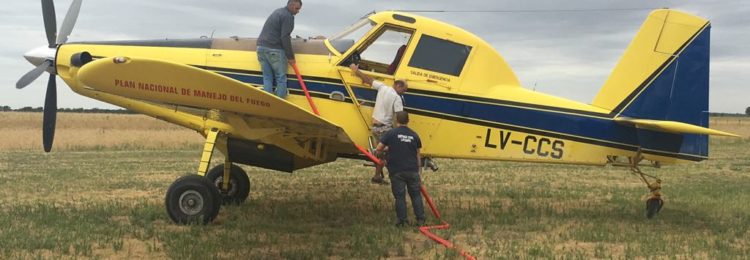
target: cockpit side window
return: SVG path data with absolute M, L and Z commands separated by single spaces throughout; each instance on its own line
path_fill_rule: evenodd
M 413 35 L 413 31 L 403 28 L 399 28 L 391 26 L 386 26 L 379 31 L 376 35 L 364 43 L 352 54 L 355 58 L 341 64 L 345 66 L 352 62 L 358 63 L 361 69 L 373 72 L 392 75 L 395 73 L 405 53 L 407 47 Z
M 333 36 L 328 39 L 331 44 L 338 52 L 342 54 L 346 52 L 360 39 L 376 25 L 376 23 L 366 18 L 359 21 L 337 35 Z
M 418 68 L 440 73 L 459 77 L 464 66 L 473 47 L 441 39 L 427 35 L 422 35 L 409 63 L 410 67 Z

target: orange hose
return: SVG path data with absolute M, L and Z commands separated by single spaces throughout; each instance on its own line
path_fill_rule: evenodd
M 320 114 L 311 97 L 308 91 L 306 86 L 296 65 L 297 64 L 292 64 L 292 66 L 294 70 L 298 80 L 313 111 L 316 115 L 320 115 Z
M 432 226 L 425 226 L 419 227 L 420 232 L 424 234 L 424 235 L 440 244 L 444 245 L 446 248 L 458 250 L 460 254 L 468 259 L 474 260 L 477 259 L 464 251 L 455 247 L 453 243 L 438 236 L 431 232 L 432 229 L 441 230 L 450 228 L 450 224 L 442 220 L 441 216 L 423 185 L 419 187 L 421 192 L 428 204 L 434 216 L 443 223 L 442 225 Z M 295 63 L 292 66 L 296 74 L 298 80 L 313 111 L 316 115 L 320 115 L 309 93 L 298 69 Z M 383 165 L 381 161 L 355 142 L 355 147 L 361 152 L 367 156 L 370 160 L 379 165 Z
M 358 144 L 354 144 L 357 149 L 368 157 L 370 160 L 379 165 L 382 165 L 382 162 L 377 158 Z
M 423 185 L 419 187 L 422 194 L 427 202 L 433 214 L 443 225 L 429 226 L 425 226 L 419 227 L 420 232 L 429 238 L 444 246 L 449 249 L 453 249 L 456 250 L 463 256 L 467 259 L 475 260 L 476 258 L 468 253 L 460 249 L 455 247 L 453 243 L 438 236 L 431 232 L 431 230 L 444 230 L 450 228 L 450 224 L 441 219 L 441 215 L 437 209 L 434 203 Z

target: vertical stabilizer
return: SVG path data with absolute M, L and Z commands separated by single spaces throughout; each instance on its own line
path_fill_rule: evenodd
M 619 112 L 638 96 L 645 89 L 661 76 L 662 81 L 665 77 L 673 80 L 675 75 L 663 75 L 668 66 L 677 61 L 681 66 L 690 65 L 702 70 L 707 80 L 709 44 L 709 20 L 674 10 L 662 9 L 651 12 L 646 20 L 592 103 L 595 106 L 613 111 Z M 689 57 L 691 64 L 687 64 L 684 58 L 680 59 L 686 50 L 692 47 L 693 52 L 699 52 L 703 57 Z M 709 88 L 706 80 L 705 89 Z
M 710 24 L 708 20 L 678 11 L 662 9 L 651 13 L 602 88 L 593 101 L 593 105 L 610 110 L 618 117 L 679 122 L 708 128 L 709 61 L 710 57 Z M 644 131 L 643 135 L 639 135 L 639 141 L 644 148 L 650 148 L 697 156 L 708 156 L 708 139 L 706 135 L 688 134 L 665 136 L 652 136 Z

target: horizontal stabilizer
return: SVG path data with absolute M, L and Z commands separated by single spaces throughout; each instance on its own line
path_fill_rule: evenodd
M 690 134 L 716 135 L 723 136 L 740 137 L 740 136 L 733 134 L 708 128 L 685 123 L 673 121 L 652 120 L 646 119 L 638 119 L 623 117 L 613 119 L 617 122 L 622 124 L 631 125 L 638 128 L 661 132 L 671 133 Z

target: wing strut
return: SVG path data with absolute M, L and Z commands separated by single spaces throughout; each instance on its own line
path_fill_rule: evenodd
M 302 79 L 301 74 L 295 63 L 292 66 L 296 74 L 298 80 L 312 109 L 316 115 L 321 116 L 314 102 L 311 97 L 303 80 Z M 367 156 L 370 160 L 379 165 L 382 165 L 382 162 L 377 158 L 358 144 L 354 143 L 355 147 L 361 152 Z

